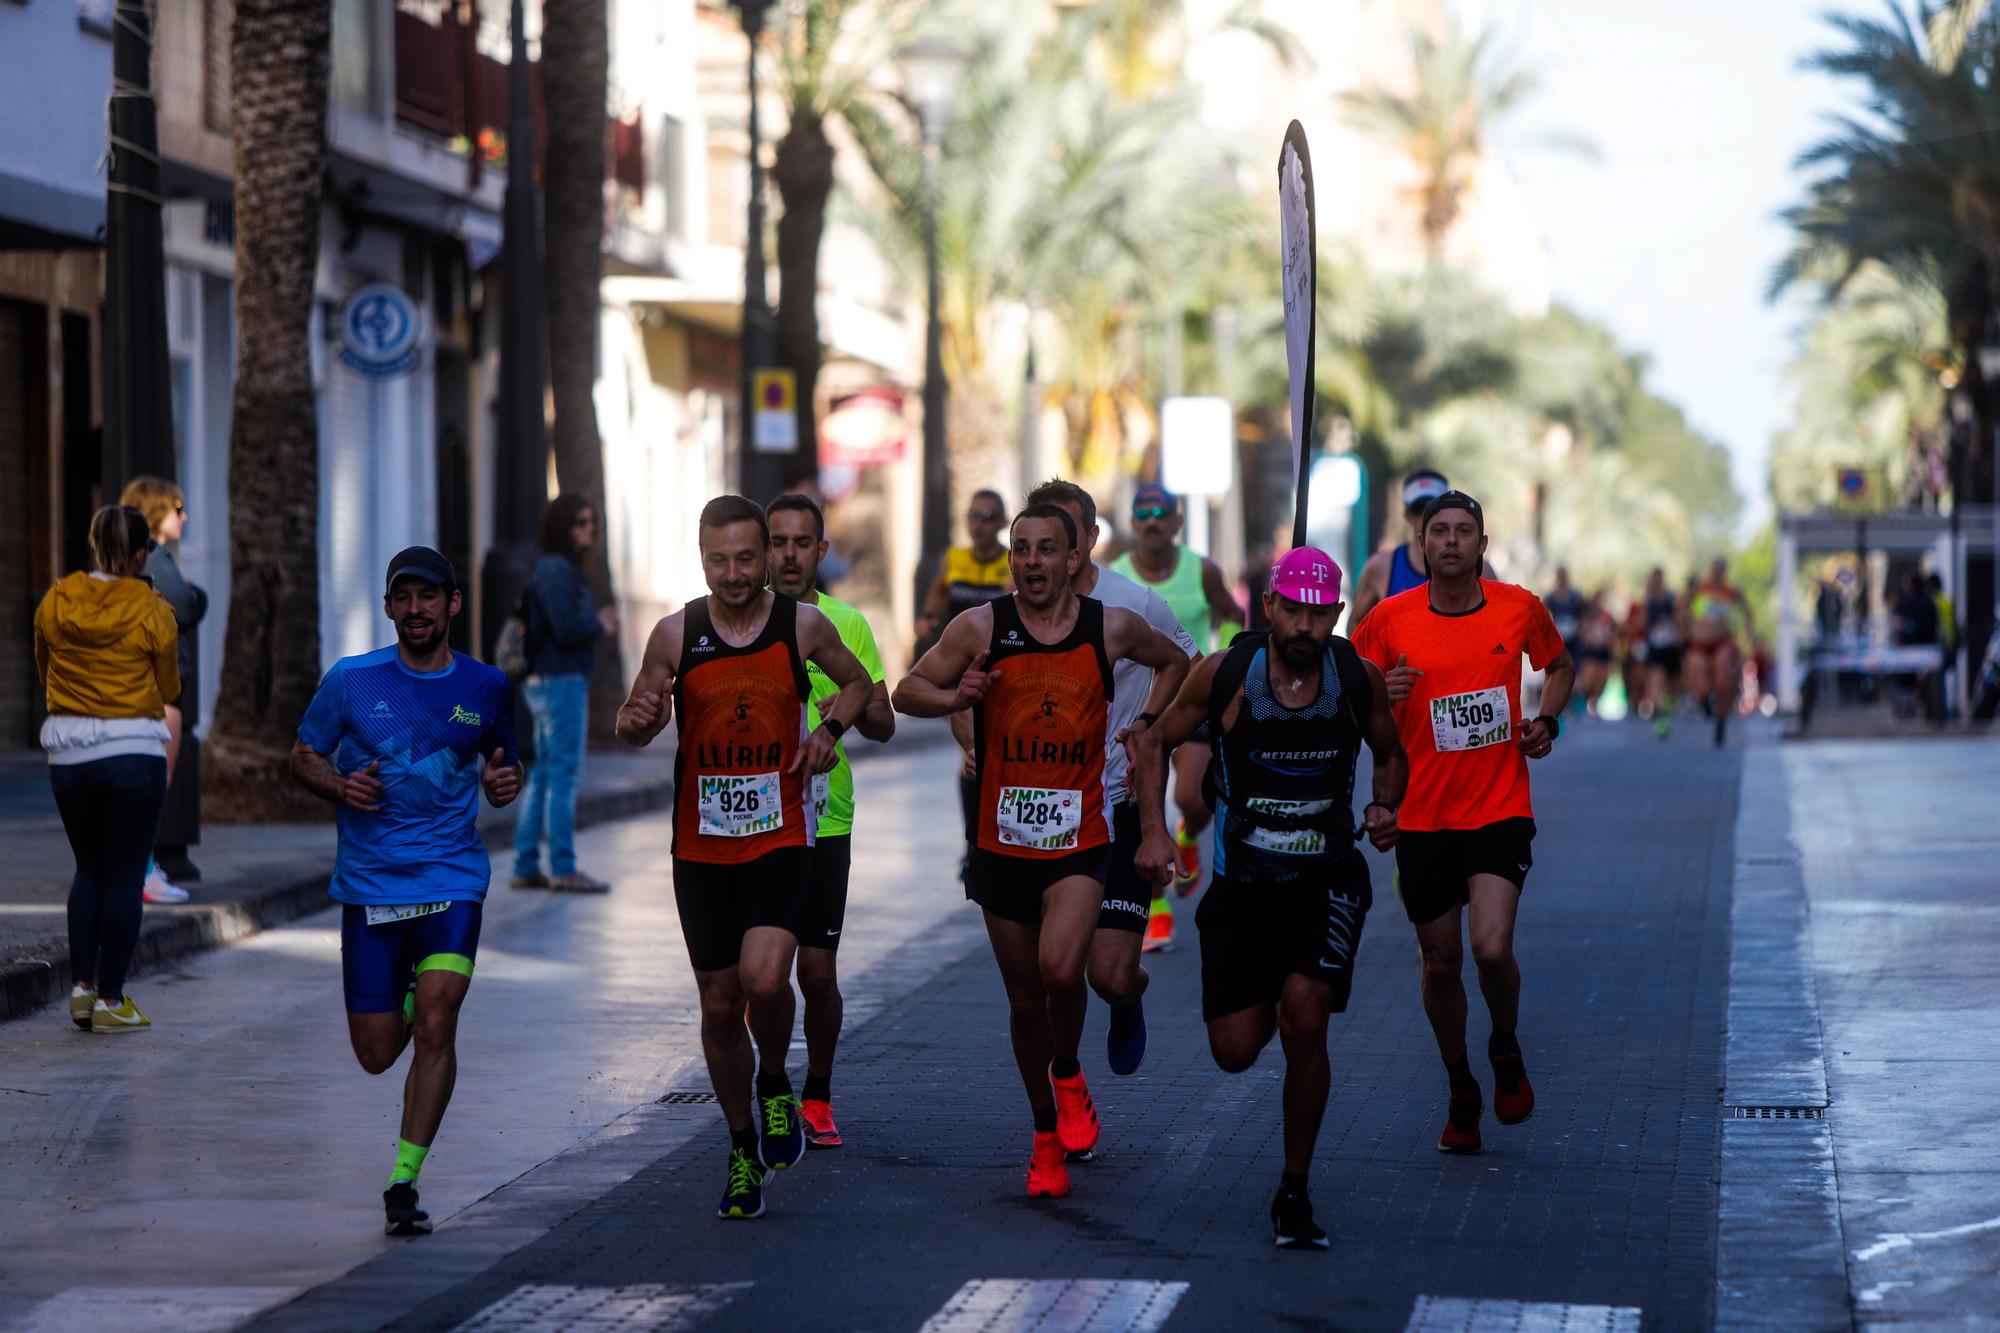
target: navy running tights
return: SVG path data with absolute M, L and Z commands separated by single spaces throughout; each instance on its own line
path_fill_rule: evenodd
M 122 755 L 81 763 L 50 766 L 51 785 L 77 865 L 67 905 L 73 982 L 95 986 L 100 997 L 113 1004 L 119 1003 L 139 932 L 144 882 L 167 786 L 165 756 Z

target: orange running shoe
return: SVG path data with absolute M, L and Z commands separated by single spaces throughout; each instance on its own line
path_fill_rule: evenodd
M 1174 883 L 1179 894 L 1184 897 L 1193 893 L 1200 880 L 1201 872 L 1200 836 L 1190 834 L 1185 821 L 1180 820 L 1175 831 L 1175 864 Z
M 1153 898 L 1146 931 L 1142 943 L 1142 952 L 1164 951 L 1172 948 L 1174 940 L 1174 918 L 1170 902 L 1164 896 Z
M 1478 1092 L 1451 1094 L 1449 1102 L 1448 1119 L 1438 1143 L 1438 1151 L 1453 1154 L 1476 1154 L 1481 1150 L 1480 1121 L 1484 1103 Z
M 1065 1154 L 1057 1133 L 1036 1131 L 1033 1137 L 1033 1149 L 1026 1179 L 1027 1194 L 1032 1197 L 1063 1198 L 1070 1193 L 1070 1185 L 1065 1163 Z
M 842 1140 L 834 1120 L 829 1100 L 807 1099 L 801 1102 L 801 1114 L 805 1139 L 809 1150 L 841 1147 Z
M 1100 1128 L 1097 1114 L 1083 1075 L 1080 1071 L 1069 1079 L 1050 1076 L 1056 1104 L 1058 1123 L 1056 1135 L 1063 1150 L 1073 1153 L 1081 1153 L 1094 1148 L 1098 1140 Z

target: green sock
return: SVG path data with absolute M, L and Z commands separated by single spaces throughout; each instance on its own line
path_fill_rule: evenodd
M 414 1144 L 399 1138 L 395 1163 L 390 1181 L 392 1185 L 400 1181 L 406 1181 L 414 1185 L 417 1181 L 424 1161 L 429 1151 L 428 1147 Z

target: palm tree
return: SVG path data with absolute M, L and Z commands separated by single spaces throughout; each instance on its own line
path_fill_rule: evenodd
M 1989 0 L 1947 0 L 1928 20 L 1926 26 L 1934 67 L 1942 73 L 1950 74 L 1963 54 L 1969 37 L 1984 16 Z
M 230 446 L 230 602 L 216 715 L 207 753 L 205 782 L 222 817 L 243 817 L 313 803 L 283 777 L 292 739 L 320 678 L 319 595 L 317 558 L 318 476 L 316 413 L 309 335 L 322 220 L 321 197 L 326 140 L 332 0 L 237 0 L 230 42 L 235 203 L 237 361 Z

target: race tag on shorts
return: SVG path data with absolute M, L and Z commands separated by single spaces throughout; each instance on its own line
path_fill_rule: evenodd
M 810 797 L 816 822 L 823 821 L 827 818 L 830 800 L 830 773 L 823 773 L 815 776 L 812 780 Z
M 1647 642 L 1651 647 L 1662 648 L 1674 646 L 1679 640 L 1679 629 L 1670 621 L 1660 621 L 1647 630 Z
M 775 771 L 753 775 L 700 775 L 697 780 L 699 821 L 697 830 L 702 836 L 745 837 L 777 830 L 783 826 L 783 808 L 779 774 Z
M 445 911 L 451 905 L 448 901 L 420 904 L 370 905 L 365 908 L 365 923 L 372 926 L 417 918 Z
M 996 814 L 999 841 L 1003 844 L 1037 850 L 1065 850 L 1075 848 L 1079 843 L 1083 803 L 1081 791 L 1024 787 L 1001 787 Z
M 1506 689 L 1501 685 L 1490 688 L 1439 697 L 1430 701 L 1431 721 L 1435 748 L 1439 752 L 1472 750 L 1502 743 L 1510 739 L 1512 728 Z
M 1242 838 L 1243 845 L 1274 854 L 1305 856 L 1324 854 L 1327 847 L 1326 834 L 1320 829 L 1271 829 L 1253 824 L 1251 831 Z M 1297 818 L 1322 814 L 1332 806 L 1331 800 L 1295 801 L 1256 797 L 1245 801 L 1244 810 L 1253 821 L 1261 813 Z

